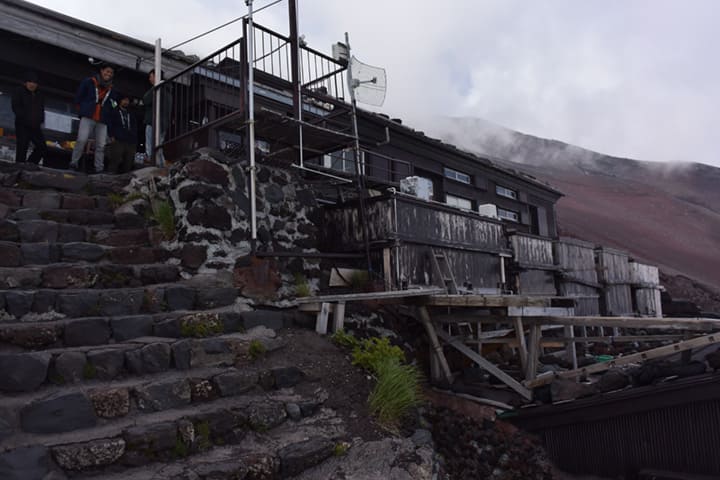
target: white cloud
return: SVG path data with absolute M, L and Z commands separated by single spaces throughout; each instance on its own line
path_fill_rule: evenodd
M 655 0 L 580 2 L 572 0 L 550 0 L 539 2 L 512 0 L 449 0 L 443 3 L 426 0 L 299 0 L 301 28 L 311 46 L 325 52 L 348 31 L 355 54 L 365 62 L 388 69 L 388 94 L 384 111 L 422 126 L 438 116 L 475 116 L 531 134 L 557 139 L 609 154 L 659 161 L 684 160 L 720 165 L 720 136 L 716 132 L 720 117 L 720 68 L 716 60 L 716 25 L 720 24 L 720 2 L 705 0 L 686 2 Z M 126 0 L 120 7 L 86 0 L 41 0 L 38 4 L 149 41 L 162 36 L 167 47 L 247 12 L 244 0 L 201 2 L 197 0 L 155 1 Z M 238 24 L 184 48 L 190 53 L 205 54 L 240 34 Z M 287 32 L 286 1 L 258 14 L 257 22 Z M 256 9 L 270 2 L 255 0 Z

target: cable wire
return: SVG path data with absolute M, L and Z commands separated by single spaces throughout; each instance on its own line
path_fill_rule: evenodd
M 171 47 L 164 49 L 164 51 L 168 52 L 187 44 L 193 41 L 215 32 L 225 27 L 244 19 L 248 17 L 247 14 L 229 21 L 219 26 L 209 30 L 205 32 L 195 36 L 185 41 Z M 253 12 L 254 14 L 258 13 L 263 10 L 275 5 L 279 3 L 284 0 L 274 0 L 274 1 L 258 9 Z M 140 57 L 140 60 L 148 60 L 154 57 Z

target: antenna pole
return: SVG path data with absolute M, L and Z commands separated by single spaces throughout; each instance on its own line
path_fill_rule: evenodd
M 349 91 L 351 100 L 351 113 L 354 142 L 354 155 L 358 185 L 359 214 L 365 248 L 366 259 L 368 267 L 368 271 L 372 280 L 372 265 L 370 251 L 369 235 L 365 205 L 365 186 L 364 177 L 365 169 L 364 162 L 361 158 L 361 154 L 357 116 L 357 106 L 355 94 L 355 80 L 352 76 L 352 56 L 349 39 L 349 35 L 346 31 L 345 36 L 345 41 L 348 52 L 349 65 L 346 71 Z
M 303 140 L 302 111 L 302 104 L 301 87 L 302 81 L 300 63 L 300 45 L 298 31 L 298 17 L 297 0 L 289 0 L 288 4 L 289 12 L 289 21 L 291 52 L 291 74 L 293 101 L 293 105 L 295 109 L 295 117 L 298 122 L 299 150 L 299 164 L 300 168 L 304 168 Z
M 250 197 L 251 219 L 251 245 L 253 252 L 255 251 L 257 238 L 256 175 L 255 142 L 254 90 L 254 37 L 253 14 L 253 0 L 245 0 L 248 7 L 248 23 L 246 44 L 247 46 L 248 71 L 248 139 L 250 163 Z

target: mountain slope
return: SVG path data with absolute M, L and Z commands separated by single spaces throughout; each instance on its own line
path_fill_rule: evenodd
M 554 186 L 566 195 L 556 204 L 561 234 L 600 243 L 627 251 L 637 258 L 660 266 L 665 273 L 686 276 L 720 291 L 720 169 L 702 164 L 664 164 L 608 156 L 557 141 L 544 139 L 509 130 L 479 119 L 443 119 L 430 132 L 450 143 L 526 172 Z

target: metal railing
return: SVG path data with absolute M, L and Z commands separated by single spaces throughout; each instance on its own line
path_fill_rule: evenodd
M 247 56 L 245 39 L 248 27 L 247 21 L 243 28 L 244 36 L 216 51 L 163 81 L 157 88 L 160 92 L 162 108 L 159 123 L 163 144 L 188 136 L 207 126 L 221 123 L 231 117 L 242 114 L 247 101 Z M 288 103 L 292 102 L 292 80 L 291 44 L 289 38 L 257 24 L 253 24 L 254 46 L 253 52 L 255 73 L 256 99 L 261 96 Z M 345 102 L 345 75 L 346 65 L 322 53 L 301 44 L 299 58 L 301 87 L 303 104 L 317 114 L 326 114 Z
M 360 169 L 362 174 L 369 180 L 389 184 L 399 183 L 401 179 L 412 175 L 413 170 L 412 163 L 366 149 L 361 149 Z M 330 170 L 349 177 L 357 175 L 358 163 L 355 159 L 353 149 L 345 149 L 308 160 L 309 163 L 326 170 Z

